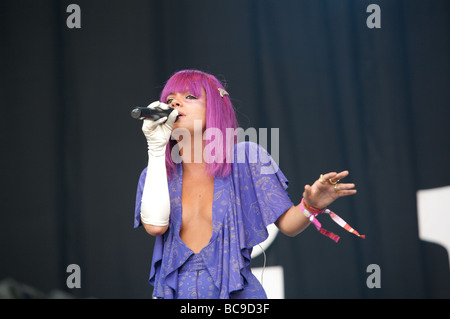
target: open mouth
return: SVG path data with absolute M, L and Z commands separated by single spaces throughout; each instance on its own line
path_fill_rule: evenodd
M 176 118 L 175 122 L 179 120 L 177 119 L 179 119 L 185 116 L 185 114 L 179 112 Z

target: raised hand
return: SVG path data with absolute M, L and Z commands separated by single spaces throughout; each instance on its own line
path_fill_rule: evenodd
M 328 206 L 333 202 L 340 197 L 352 195 L 356 194 L 355 184 L 351 183 L 340 183 L 338 182 L 349 175 L 349 171 L 343 171 L 339 173 L 332 172 L 321 175 L 319 179 L 315 181 L 313 185 L 305 185 L 304 191 L 303 195 L 304 199 L 309 205 L 318 209 L 323 209 Z
M 164 156 L 165 152 L 165 148 L 170 138 L 170 135 L 172 131 L 174 122 L 175 122 L 178 114 L 178 110 L 173 110 L 168 117 L 164 117 L 154 121 L 151 119 L 144 119 L 143 121 L 142 130 L 147 140 L 148 148 L 148 152 L 153 156 Z M 147 106 L 151 108 L 159 107 L 163 109 L 167 109 L 170 107 L 166 104 L 156 101 Z

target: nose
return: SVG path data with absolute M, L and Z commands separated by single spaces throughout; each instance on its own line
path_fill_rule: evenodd
M 168 105 L 173 108 L 174 108 L 182 106 L 180 102 L 174 99 L 173 99 L 171 103 Z

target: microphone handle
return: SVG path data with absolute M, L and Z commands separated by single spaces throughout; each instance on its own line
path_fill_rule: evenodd
M 141 119 L 147 118 L 151 119 L 155 121 L 163 117 L 165 117 L 169 115 L 174 109 L 170 108 L 166 110 L 159 107 L 155 107 L 154 109 L 146 107 L 135 107 L 131 112 L 131 117 L 135 118 L 136 119 Z

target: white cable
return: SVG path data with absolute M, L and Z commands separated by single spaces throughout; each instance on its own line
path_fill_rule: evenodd
M 266 264 L 266 255 L 264 250 L 260 244 L 257 245 L 261 248 L 261 249 L 263 253 L 264 259 L 263 268 L 261 274 L 261 284 L 263 287 L 263 277 Z

